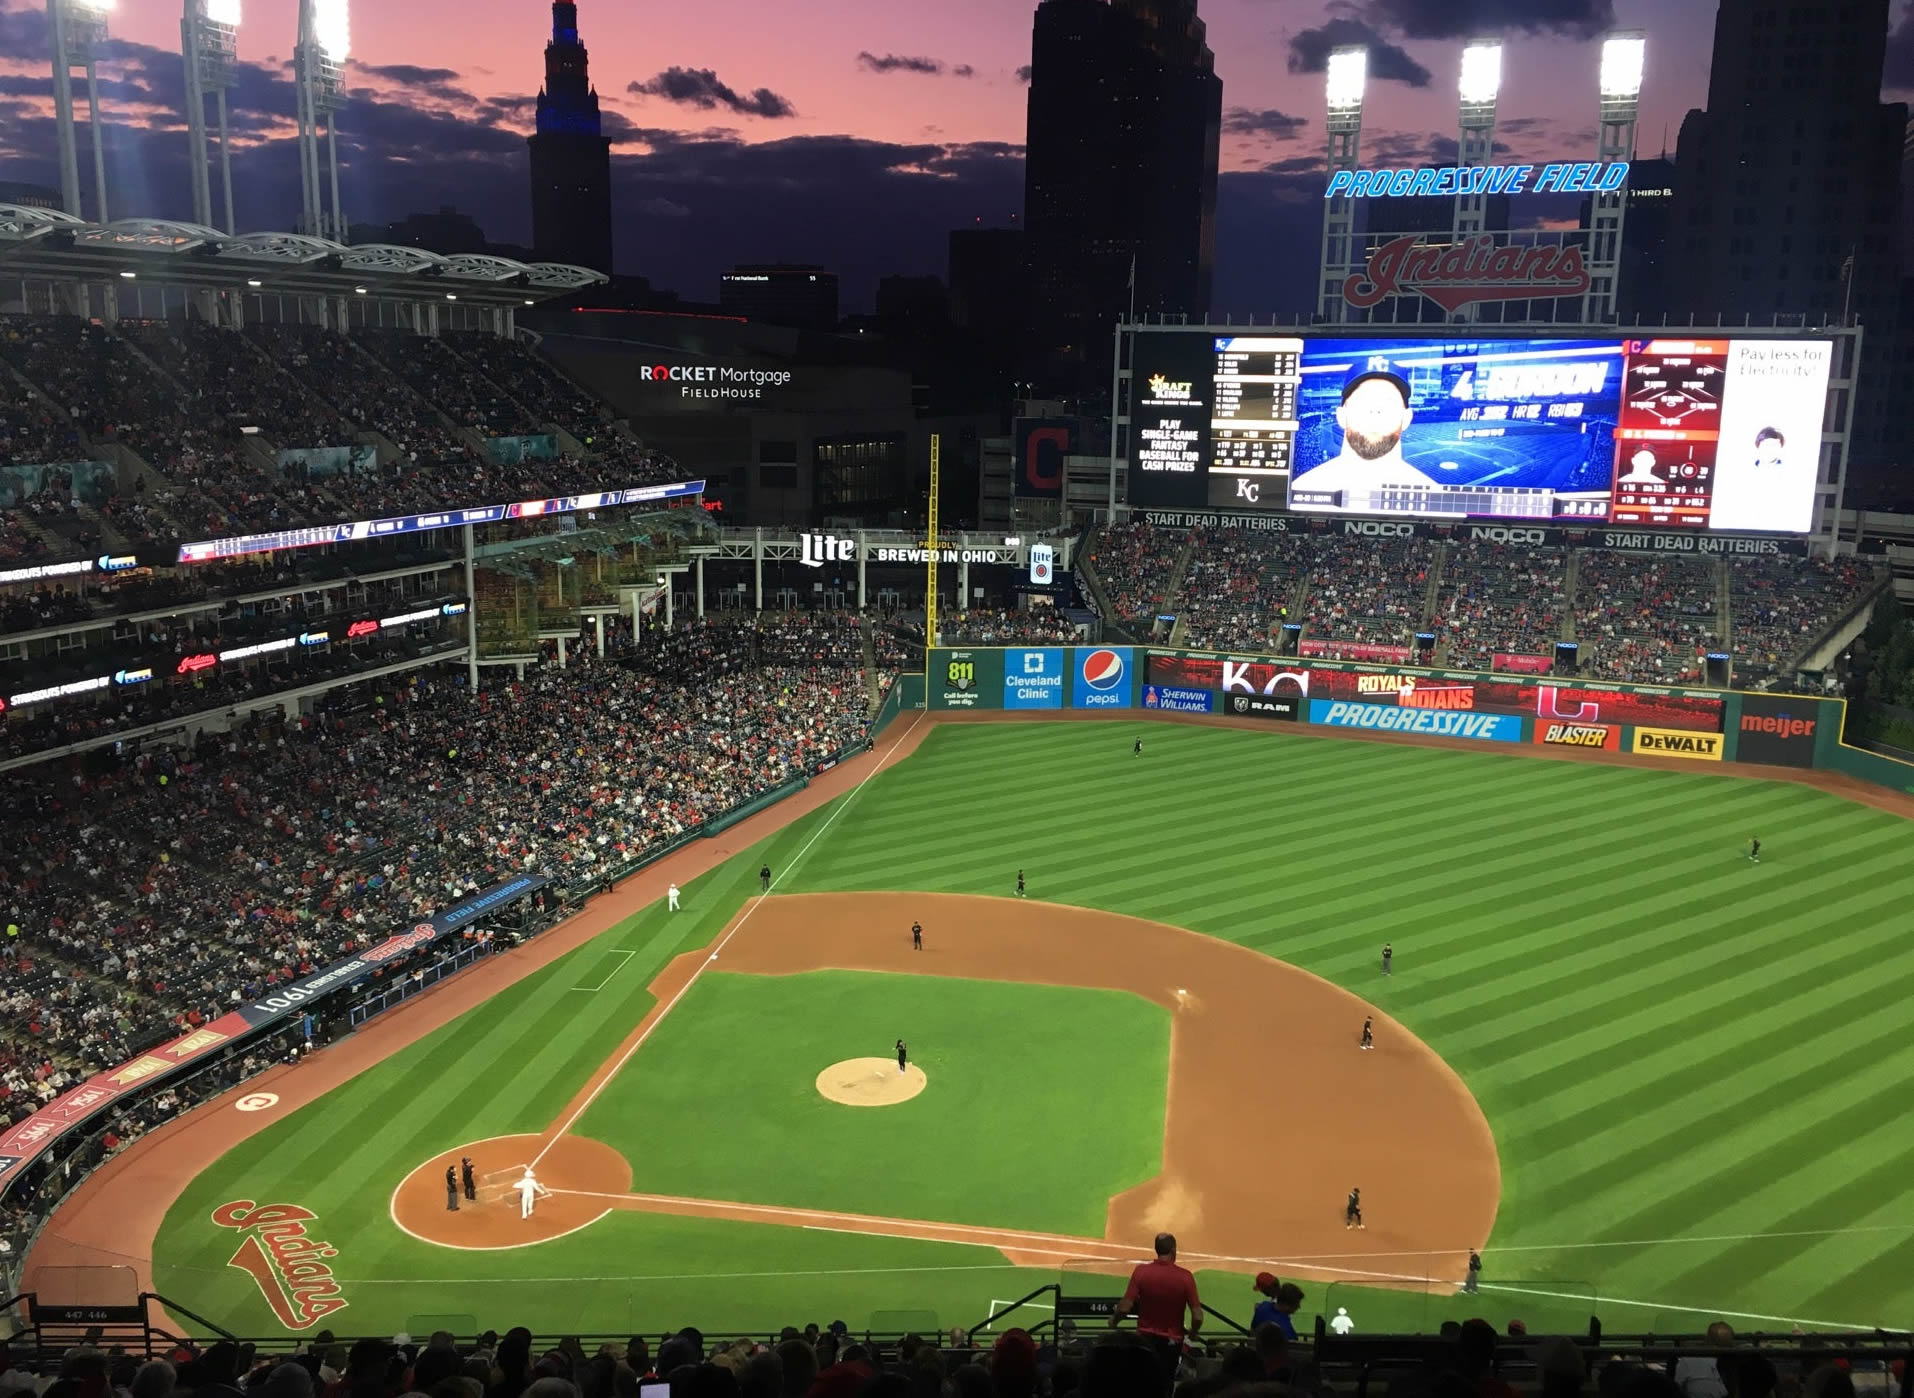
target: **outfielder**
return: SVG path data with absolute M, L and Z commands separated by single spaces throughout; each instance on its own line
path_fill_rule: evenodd
M 677 884 L 673 883 L 668 886 L 668 910 L 673 912 L 680 911 L 680 892 Z
M 535 1198 L 549 1195 L 550 1191 L 536 1181 L 532 1168 L 528 1165 L 522 1178 L 515 1187 L 521 1198 L 521 1219 L 529 1219 L 532 1215 Z

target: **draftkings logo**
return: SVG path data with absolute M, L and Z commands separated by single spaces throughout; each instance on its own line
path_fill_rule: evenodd
M 243 1241 L 227 1264 L 252 1276 L 278 1320 L 289 1330 L 304 1330 L 348 1305 L 328 1263 L 338 1255 L 332 1244 L 311 1238 L 306 1225 L 317 1221 L 314 1213 L 295 1205 L 259 1205 L 250 1200 L 237 1200 L 214 1209 L 211 1219 L 219 1226 L 241 1231 Z
M 1193 381 L 1176 382 L 1167 380 L 1162 374 L 1154 374 L 1147 380 L 1151 401 L 1158 402 L 1189 401 L 1192 397 Z

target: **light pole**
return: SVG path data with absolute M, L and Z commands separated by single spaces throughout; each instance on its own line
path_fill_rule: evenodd
M 1640 31 L 1616 31 L 1604 38 L 1600 63 L 1600 159 L 1605 170 L 1616 162 L 1631 162 L 1634 155 L 1639 98 L 1645 69 L 1645 35 Z M 1625 180 L 1618 188 L 1591 194 L 1588 251 L 1589 289 L 1584 298 L 1583 323 L 1605 323 L 1615 319 L 1624 222 L 1628 193 Z
M 336 111 L 343 103 L 342 74 L 349 50 L 348 0 L 300 0 L 298 39 L 294 53 L 303 195 L 302 232 L 346 242 L 346 223 L 340 201 L 336 139 Z M 330 215 L 324 207 L 328 181 L 322 179 L 318 128 L 324 122 L 327 165 L 329 175 Z
M 185 0 L 181 29 L 195 218 L 203 226 L 213 226 L 205 100 L 208 92 L 216 97 L 219 150 L 225 232 L 235 233 L 226 92 L 231 85 L 232 68 L 236 57 L 236 35 L 240 20 L 240 0 Z
M 1366 46 L 1340 46 L 1332 50 L 1326 63 L 1327 149 L 1327 173 L 1333 186 L 1337 172 L 1355 170 L 1358 163 L 1363 100 L 1366 85 L 1367 51 Z M 1355 250 L 1354 199 L 1344 192 L 1325 199 L 1321 258 L 1319 266 L 1319 317 L 1340 322 L 1348 317 L 1341 284 L 1353 266 Z
M 107 37 L 107 18 L 114 0 L 47 0 L 54 61 L 54 90 L 64 211 L 76 217 L 84 217 L 79 182 L 71 77 L 74 65 L 85 68 L 89 122 L 93 156 L 97 221 L 103 223 L 109 219 L 95 50 Z
M 1459 80 L 1459 136 L 1457 165 L 1464 170 L 1489 165 L 1493 160 L 1493 144 L 1503 51 L 1500 40 L 1482 39 L 1469 42 L 1463 49 Z M 1453 211 L 1452 240 L 1458 246 L 1486 230 L 1486 193 L 1472 191 L 1465 180 L 1459 184 Z M 1456 320 L 1475 320 L 1477 307 L 1473 303 L 1454 312 Z

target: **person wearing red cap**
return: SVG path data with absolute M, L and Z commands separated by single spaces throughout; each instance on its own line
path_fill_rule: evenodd
M 1252 1333 L 1266 1324 L 1273 1325 L 1290 1341 L 1298 1339 L 1292 1318 L 1305 1296 L 1301 1288 L 1291 1284 L 1283 1284 L 1273 1273 L 1261 1272 L 1255 1278 L 1254 1289 L 1265 1298 L 1254 1307 L 1250 1327 Z
M 1148 1339 L 1155 1347 L 1167 1381 L 1173 1380 L 1186 1333 L 1193 1334 L 1201 1329 L 1202 1311 L 1194 1274 L 1176 1263 L 1177 1244 L 1174 1235 L 1160 1232 L 1154 1240 L 1154 1260 L 1134 1267 L 1127 1289 L 1110 1319 L 1112 1329 L 1127 1315 L 1136 1314 L 1138 1333 Z

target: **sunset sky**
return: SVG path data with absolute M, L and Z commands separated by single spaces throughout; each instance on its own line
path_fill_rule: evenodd
M 708 0 L 580 0 L 580 25 L 613 138 L 619 265 L 696 300 L 714 297 L 718 272 L 736 260 L 822 260 L 843 273 L 846 309 L 867 306 L 879 274 L 943 272 L 945 231 L 974 219 L 1003 224 L 1021 211 L 1025 83 L 1033 0 Z M 1610 27 L 1640 27 L 1650 36 L 1640 154 L 1672 146 L 1684 111 L 1703 102 L 1714 6 L 1704 0 L 1203 0 L 1227 108 L 1218 243 L 1217 309 L 1270 311 L 1284 295 L 1283 266 L 1312 251 L 1320 192 L 1322 77 L 1311 61 L 1331 43 L 1366 38 L 1373 47 L 1363 155 L 1368 163 L 1439 161 L 1453 152 L 1455 73 L 1463 36 L 1496 31 L 1507 39 L 1499 140 L 1521 161 L 1592 154 L 1597 34 Z M 529 240 L 525 144 L 551 9 L 539 0 L 358 0 L 352 12 L 352 101 L 341 118 L 349 217 L 384 222 L 416 209 L 456 203 L 502 242 Z M 105 82 L 115 212 L 190 217 L 178 47 L 179 0 L 119 0 Z M 241 228 L 290 227 L 298 208 L 289 60 L 298 0 L 245 0 L 238 126 Z M 0 178 L 56 183 L 43 0 L 0 0 Z M 1902 20 L 1890 58 L 1890 83 L 1911 80 L 1914 35 Z

